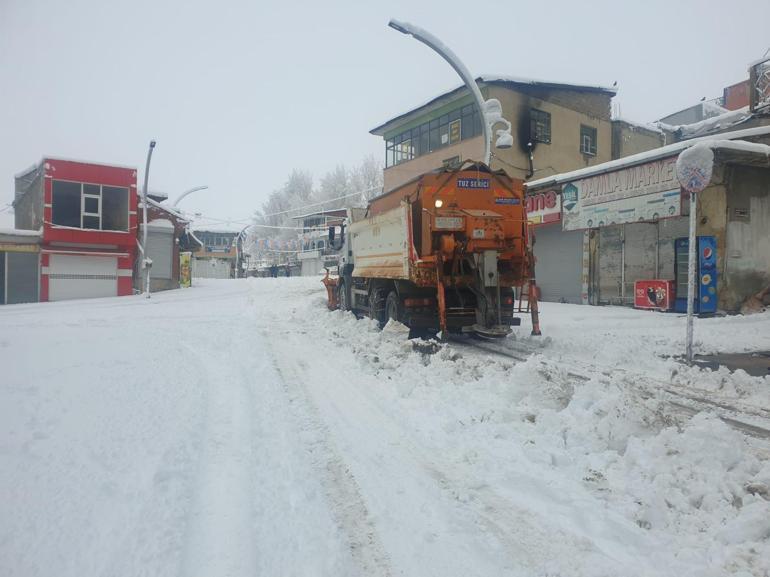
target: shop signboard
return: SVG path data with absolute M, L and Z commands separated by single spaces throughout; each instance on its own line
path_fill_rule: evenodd
M 642 221 L 652 221 L 681 215 L 681 200 L 680 187 L 675 170 L 677 157 L 676 156 L 632 166 L 570 182 L 562 187 L 562 218 L 564 230 L 577 230 Z
M 528 222 L 532 224 L 545 224 L 559 221 L 561 217 L 561 196 L 554 190 L 536 193 L 526 197 L 526 209 Z
M 191 286 L 191 262 L 192 252 L 180 252 L 179 256 L 180 262 L 180 287 L 187 288 Z

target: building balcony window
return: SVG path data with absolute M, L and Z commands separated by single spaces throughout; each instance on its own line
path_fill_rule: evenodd
M 441 115 L 386 140 L 386 168 L 397 165 L 423 155 L 428 154 L 459 142 L 478 136 L 482 133 L 481 124 L 479 117 L 474 105 L 467 105 Z
M 52 215 L 51 224 L 59 226 L 88 230 L 111 231 L 128 231 L 129 193 L 128 188 L 59 180 L 53 180 L 52 185 Z

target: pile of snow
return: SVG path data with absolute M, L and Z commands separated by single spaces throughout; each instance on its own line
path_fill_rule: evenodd
M 321 292 L 299 305 L 294 314 L 303 322 L 314 314 L 319 321 L 308 330 L 338 358 L 352 354 L 358 371 L 357 386 L 368 388 L 404 427 L 413 431 L 420 441 L 458 466 L 467 466 L 481 483 L 495 487 L 507 498 L 530 506 L 534 514 L 542 514 L 595 543 L 607 538 L 608 525 L 630 549 L 648 555 L 658 574 L 711 575 L 761 575 L 770 570 L 770 495 L 764 493 L 770 465 L 755 454 L 744 437 L 712 415 L 700 414 L 689 420 L 675 413 L 653 389 L 642 388 L 628 366 L 628 351 L 634 351 L 634 369 L 670 384 L 672 374 L 679 385 L 708 387 L 766 403 L 770 378 L 752 378 L 744 373 L 685 368 L 670 356 L 683 348 L 684 317 L 611 307 L 600 308 L 542 303 L 543 332 L 553 334 L 551 343 L 522 363 L 478 353 L 458 345 L 409 339 L 407 327 L 391 322 L 380 332 L 372 320 L 356 318 L 349 313 L 323 311 L 324 298 Z M 696 319 L 697 350 L 736 351 L 770 346 L 770 314 L 741 318 Z M 596 367 L 588 381 L 572 377 L 557 361 L 576 360 L 578 373 Z M 472 501 L 479 488 L 472 481 L 457 494 Z M 600 513 L 603 521 L 588 521 Z
M 373 321 L 326 309 L 325 287 L 314 277 L 203 281 L 191 289 L 154 295 L 12 306 L 0 309 L 0 356 L 9 369 L 0 382 L 0 492 L 10 497 L 0 501 L 0 570 L 5 574 L 45 575 L 120 574 L 440 575 L 701 576 L 761 576 L 770 573 L 770 465 L 767 450 L 706 412 L 690 417 L 672 409 L 655 385 L 704 390 L 735 403 L 767 405 L 770 379 L 682 366 L 673 356 L 684 350 L 684 317 L 622 308 L 541 303 L 542 340 L 530 339 L 528 318 L 507 345 L 535 351 L 520 362 L 457 344 L 410 338 L 405 326 L 391 322 L 381 331 Z M 770 350 L 770 312 L 746 317 L 695 319 L 696 352 Z

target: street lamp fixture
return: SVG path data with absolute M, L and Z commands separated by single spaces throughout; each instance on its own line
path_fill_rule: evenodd
M 496 99 L 484 100 L 477 84 L 467 68 L 453 52 L 437 38 L 425 30 L 412 24 L 394 19 L 390 19 L 388 26 L 404 34 L 413 36 L 417 40 L 425 44 L 439 54 L 458 74 L 473 96 L 482 122 L 483 135 L 485 144 L 484 163 L 489 166 L 491 159 L 492 131 L 497 124 L 504 124 L 506 128 L 496 130 L 497 139 L 495 144 L 497 148 L 504 149 L 513 147 L 513 138 L 511 134 L 511 124 L 502 115 L 502 108 L 500 102 Z

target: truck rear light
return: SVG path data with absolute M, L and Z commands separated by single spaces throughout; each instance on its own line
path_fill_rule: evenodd
M 404 301 L 404 307 L 413 307 L 430 306 L 432 303 L 432 299 L 428 298 L 406 298 Z
M 514 298 L 512 297 L 513 296 L 503 297 L 502 301 L 504 305 L 508 305 L 512 306 L 514 303 Z

